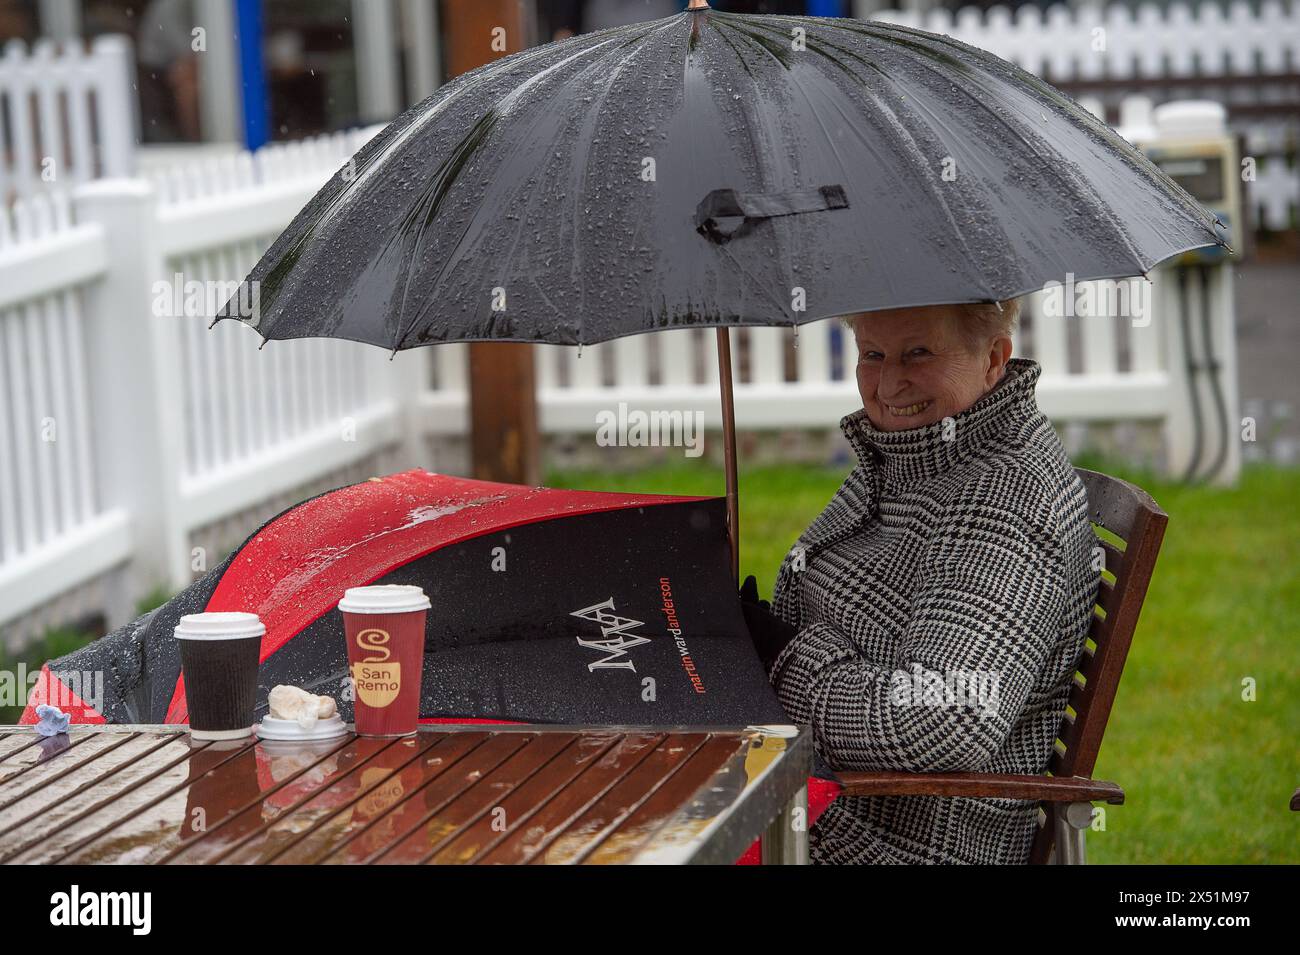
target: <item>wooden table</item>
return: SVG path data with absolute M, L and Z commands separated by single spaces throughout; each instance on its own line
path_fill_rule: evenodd
M 806 783 L 813 751 L 807 731 L 788 727 L 611 727 L 428 725 L 415 736 L 393 740 L 346 736 L 314 743 L 192 741 L 184 725 L 75 726 L 70 733 L 45 739 L 28 727 L 0 727 L 0 861 L 30 863 L 732 863 L 758 836 L 764 836 L 764 862 L 807 862 Z

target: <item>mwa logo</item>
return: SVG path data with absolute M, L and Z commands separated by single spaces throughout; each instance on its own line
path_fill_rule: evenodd
M 611 596 L 605 601 L 570 614 L 597 624 L 601 631 L 601 639 L 584 639 L 580 635 L 576 638 L 579 646 L 608 654 L 601 659 L 588 664 L 589 672 L 593 672 L 597 669 L 624 669 L 636 672 L 632 659 L 622 659 L 630 648 L 650 642 L 649 638 L 628 632 L 643 625 L 642 621 L 620 616 L 615 613 L 614 600 Z

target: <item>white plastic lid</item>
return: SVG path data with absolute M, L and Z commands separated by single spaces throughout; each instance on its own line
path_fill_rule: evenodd
M 349 613 L 373 614 L 402 613 L 430 609 L 431 603 L 421 587 L 412 585 L 374 585 L 364 587 L 348 588 L 338 605 L 340 611 Z
M 1226 125 L 1226 108 L 1220 102 L 1209 100 L 1179 100 L 1154 108 L 1152 115 L 1157 132 L 1163 137 L 1178 138 L 1211 138 L 1225 135 Z
M 257 614 L 245 612 L 206 612 L 183 616 L 173 631 L 176 639 L 208 640 L 262 637 L 266 631 Z

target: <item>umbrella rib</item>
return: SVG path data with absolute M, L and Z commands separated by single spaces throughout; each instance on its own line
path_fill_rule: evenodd
M 1073 178 L 1062 174 L 1061 164 L 1053 161 L 1064 158 L 1057 149 L 1045 157 L 1033 143 L 987 103 L 977 97 L 963 85 L 954 84 L 960 93 L 1015 134 L 1045 160 L 1045 168 L 1055 175 L 1057 181 L 1071 188 L 1072 193 L 1104 215 L 1111 212 L 1110 218 L 1134 262 L 1140 267 L 1144 266 L 1143 258 L 1135 247 L 1127 230 L 1123 226 L 1122 220 L 1113 216 L 1114 211 L 1101 197 L 1093 183 L 1084 176 Z M 954 45 L 962 52 L 991 57 L 986 51 L 953 41 L 947 37 L 939 37 L 939 42 Z M 923 60 L 917 59 L 919 64 L 942 78 L 943 74 Z M 914 48 L 915 42 L 909 43 L 896 38 L 895 42 Z M 1011 84 L 1007 84 L 1013 90 L 1019 89 Z
M 977 97 L 964 85 L 956 83 L 922 58 L 914 57 L 914 62 L 953 86 L 972 103 L 993 118 L 1003 127 L 1032 149 L 1044 162 L 1045 167 L 1069 193 L 1089 204 L 1099 218 L 1110 218 L 1132 261 L 1144 272 L 1147 264 L 1120 221 L 1106 214 L 1114 211 L 1100 196 L 1095 187 L 1087 178 L 1062 175 L 1055 160 L 1065 158 L 1055 149 L 1045 155 L 1034 142 L 985 102 Z M 1003 61 L 980 49 L 946 37 L 891 24 L 880 24 L 884 38 L 907 49 L 934 52 L 921 44 L 920 40 L 934 41 L 985 61 L 989 65 L 1001 65 Z M 836 44 L 820 36 L 821 42 L 881 73 L 893 85 L 897 86 L 892 77 L 869 62 L 856 51 Z M 860 36 L 873 37 L 877 35 L 864 24 L 836 24 L 837 28 Z M 1028 78 L 1045 87 L 1044 93 L 1057 91 L 1039 78 L 1022 70 Z M 969 248 L 953 222 L 954 230 L 964 246 Z M 1010 90 L 1020 91 L 1014 84 L 1006 84 Z M 998 297 L 988 291 L 990 299 Z M 780 19 L 800 19 L 785 17 Z
M 886 120 L 899 136 L 900 141 L 910 145 L 913 156 L 924 162 L 925 155 L 906 124 L 899 119 L 893 108 L 876 93 L 863 86 L 864 90 L 876 105 L 882 119 Z M 955 239 L 966 251 L 966 260 L 972 264 L 976 261 L 968 243 L 959 226 L 946 198 L 941 191 L 935 189 L 930 177 L 918 176 L 943 211 Z M 818 43 L 850 56 L 885 79 L 893 88 L 898 89 L 897 83 L 885 71 L 855 51 L 836 44 L 817 34 Z M 806 48 L 843 71 L 854 80 L 859 79 L 852 71 L 812 44 Z M 771 20 L 793 21 L 803 26 L 808 25 L 825 26 L 819 18 L 771 16 Z M 983 280 L 982 271 L 977 268 L 972 270 L 983 291 L 984 299 L 992 301 L 996 296 Z M 767 28 L 767 23 L 756 25 Z
M 514 104 L 526 91 L 555 70 L 590 53 L 598 54 L 593 61 L 563 81 L 562 86 L 567 86 L 588 73 L 598 65 L 600 56 L 613 51 L 605 48 L 617 43 L 616 50 L 632 41 L 620 34 L 589 45 L 533 74 L 513 89 L 497 103 L 497 117 L 506 116 Z M 432 300 L 423 302 L 407 324 L 402 319 L 412 277 L 409 269 L 414 258 L 407 258 L 408 267 L 404 280 L 402 304 L 398 316 L 399 336 L 396 349 L 400 349 L 408 336 L 421 321 L 432 306 Z M 456 244 L 447 255 L 434 280 L 435 286 L 441 281 L 458 258 L 466 236 L 471 230 L 479 214 L 478 210 L 458 236 Z M 529 129 L 533 128 L 542 120 L 534 119 Z M 639 32 L 632 39 L 641 37 Z
M 825 140 L 840 163 L 841 173 L 846 173 L 845 165 L 833 137 L 813 101 L 801 85 L 792 82 L 791 88 L 797 90 L 803 97 L 810 113 L 816 121 L 821 129 Z M 875 154 L 874 144 L 860 134 L 852 121 L 844 123 L 848 128 L 854 131 L 858 139 L 866 149 Z M 744 33 L 731 22 L 734 17 L 724 17 L 716 18 L 723 24 Z M 775 56 L 766 44 L 760 43 L 760 47 L 780 63 L 780 58 Z M 840 116 L 847 120 L 852 119 L 841 107 Z M 886 275 L 885 279 L 889 284 L 892 295 L 893 284 L 890 276 Z M 725 33 L 720 29 L 718 34 L 725 37 Z M 785 17 L 784 19 L 801 19 Z
M 930 34 L 898 24 L 882 24 L 882 26 L 907 35 L 932 40 L 941 44 L 953 47 L 960 52 L 974 53 L 994 65 L 1005 65 L 1026 82 L 1026 85 L 1062 108 L 1077 104 L 1054 86 L 1015 63 L 998 57 L 980 48 L 971 46 L 946 35 Z M 1183 190 L 1170 176 L 1143 153 L 1117 134 L 1113 128 L 1087 111 L 1080 109 L 1079 114 L 1093 132 L 1106 139 L 1112 147 L 1130 150 L 1129 158 L 1172 188 L 1185 209 L 1204 221 L 1207 212 L 1195 202 L 1188 203 L 1182 196 Z
M 570 273 L 571 277 L 575 270 L 580 274 L 582 270 L 577 264 L 581 257 L 580 247 L 577 242 L 579 213 L 577 204 L 584 198 L 588 164 L 584 161 L 578 190 L 574 194 L 573 241 L 573 263 Z M 649 42 L 640 42 L 639 49 L 634 48 L 629 55 L 619 62 L 606 81 L 604 90 L 600 94 L 599 104 L 603 105 L 610 93 L 612 84 L 634 62 L 637 52 L 643 52 L 649 48 Z M 661 24 L 656 24 L 654 28 L 636 34 L 618 48 L 631 45 L 632 40 L 645 41 L 650 37 L 678 26 L 677 18 L 669 18 Z M 578 311 L 578 327 L 576 336 L 580 345 L 584 343 L 585 334 L 586 298 L 586 283 L 580 283 L 581 299 Z M 588 145 L 593 137 L 591 130 L 603 111 L 595 103 L 588 113 L 589 120 L 583 124 L 583 141 Z M 575 148 L 573 155 L 590 157 L 586 150 Z M 565 82 L 571 82 L 576 76 Z M 589 71 L 584 69 L 582 75 Z
M 765 170 L 762 157 L 772 152 L 757 148 L 750 123 L 742 124 L 758 176 L 760 188 L 765 188 L 770 184 L 779 187 L 782 183 L 773 183 L 771 179 L 764 175 Z M 726 28 L 730 28 L 743 35 L 744 31 L 734 26 L 731 17 L 719 16 L 716 23 L 710 23 L 716 30 L 718 35 L 733 52 L 740 63 L 745 66 L 741 51 L 726 33 Z M 778 312 L 787 312 L 786 300 L 778 291 L 764 289 L 762 278 L 753 275 L 741 268 L 741 272 L 757 287 L 770 297 Z M 786 245 L 782 230 L 773 226 L 772 231 L 772 240 L 778 251 L 775 257 L 788 263 L 792 256 L 782 247 Z M 720 248 L 734 265 L 740 266 L 739 260 L 725 246 Z M 779 63 L 779 59 L 765 44 L 759 43 L 760 48 Z M 796 185 L 798 180 L 796 168 Z

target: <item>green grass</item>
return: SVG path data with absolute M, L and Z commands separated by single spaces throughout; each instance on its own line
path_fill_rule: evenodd
M 1176 485 L 1096 461 L 1077 463 L 1123 476 L 1145 487 L 1170 516 L 1169 526 L 1094 775 L 1120 783 L 1127 793 L 1126 805 L 1106 807 L 1105 830 L 1089 833 L 1088 852 L 1093 863 L 1300 863 L 1300 814 L 1288 812 L 1288 798 L 1300 781 L 1300 511 L 1294 503 L 1300 472 L 1267 467 L 1250 467 L 1234 489 Z M 740 475 L 742 574 L 755 574 L 766 598 L 785 552 L 838 486 L 845 471 L 786 466 L 746 470 Z M 589 489 L 690 494 L 720 494 L 723 483 L 720 471 L 681 466 L 629 474 L 555 473 L 548 484 Z M 1256 700 L 1242 700 L 1245 678 L 1254 679 Z

